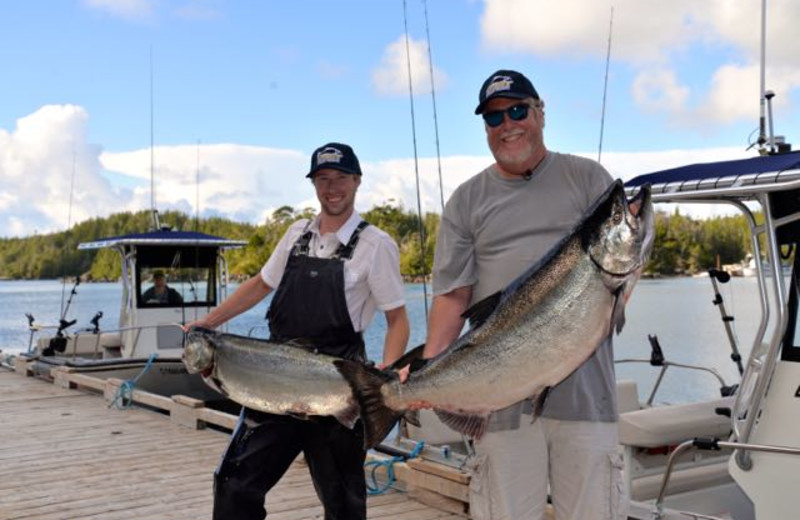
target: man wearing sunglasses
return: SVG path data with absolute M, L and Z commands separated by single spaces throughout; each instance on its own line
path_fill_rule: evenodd
M 482 116 L 487 142 L 496 162 L 459 186 L 448 201 L 441 220 L 433 269 L 434 296 L 424 357 L 434 357 L 458 336 L 464 324 L 462 313 L 472 304 L 500 290 L 535 263 L 575 227 L 594 200 L 603 193 L 613 179 L 598 162 L 576 156 L 548 151 L 544 143 L 545 105 L 529 79 L 514 70 L 498 70 L 482 84 L 475 114 Z M 617 453 L 617 410 L 612 345 L 609 337 L 586 363 L 548 393 L 539 417 L 534 416 L 535 403 L 526 400 L 492 414 L 485 436 L 475 444 L 476 454 L 471 461 L 475 486 L 471 486 L 471 515 L 477 520 L 539 520 L 544 517 L 549 487 L 556 518 L 563 520 L 604 520 L 625 518 L 626 503 L 621 494 L 621 460 Z
M 382 363 L 389 365 L 403 354 L 409 335 L 409 326 L 404 303 L 404 289 L 399 268 L 399 249 L 388 234 L 363 220 L 353 208 L 362 173 L 358 159 L 349 145 L 328 142 L 312 154 L 308 177 L 314 186 L 321 210 L 317 218 L 299 220 L 290 226 L 259 273 L 245 282 L 216 309 L 201 320 L 185 327 L 214 328 L 256 305 L 275 289 L 267 314 L 271 340 L 312 345 L 321 353 L 349 359 L 366 360 L 365 346 L 362 334 L 378 309 L 384 312 L 387 325 Z M 265 518 L 265 495 L 276 484 L 299 454 L 303 453 L 317 493 L 323 504 L 325 520 L 366 520 L 366 484 L 363 466 L 366 455 L 363 445 L 363 430 L 360 422 L 351 430 L 332 417 L 315 417 L 305 420 L 286 415 L 273 415 L 245 408 L 214 477 L 213 520 L 261 520 Z

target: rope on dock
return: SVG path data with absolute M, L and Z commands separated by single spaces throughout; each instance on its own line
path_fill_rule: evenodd
M 397 462 L 402 462 L 406 460 L 418 457 L 425 445 L 424 441 L 419 441 L 407 457 L 399 456 L 395 456 L 381 461 L 375 460 L 369 461 L 365 463 L 365 468 L 372 466 L 372 468 L 367 479 L 366 486 L 368 495 L 376 495 L 384 493 L 392 487 L 396 481 L 394 466 Z M 386 467 L 387 481 L 383 486 L 378 484 L 377 471 L 382 467 Z
M 140 373 L 133 378 L 123 381 L 116 393 L 113 401 L 108 406 L 109 408 L 114 407 L 120 410 L 129 409 L 133 404 L 133 393 L 136 383 L 149 369 L 159 354 L 155 353 L 150 355 L 146 364 Z

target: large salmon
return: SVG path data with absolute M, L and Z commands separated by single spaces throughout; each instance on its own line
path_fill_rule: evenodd
M 188 333 L 182 360 L 190 373 L 201 373 L 206 381 L 227 397 L 238 403 L 253 409 L 275 414 L 291 415 L 300 418 L 326 415 L 334 417 L 344 425 L 352 429 L 358 417 L 359 409 L 352 395 L 351 389 L 332 363 L 337 358 L 319 353 L 310 348 L 223 333 L 195 327 Z
M 586 360 L 615 327 L 618 333 L 624 322 L 624 306 L 649 257 L 653 242 L 653 213 L 649 187 L 644 187 L 631 202 L 626 199 L 622 181 L 616 181 L 594 204 L 574 230 L 539 261 L 503 290 L 473 305 L 463 316 L 470 319 L 470 329 L 401 384 L 393 371 L 382 371 L 343 359 L 334 362 L 351 385 L 359 402 L 365 430 L 365 443 L 369 448 L 380 442 L 411 403 L 428 402 L 442 421 L 454 430 L 480 439 L 490 413 L 519 401 L 544 395 L 545 389 L 558 384 Z

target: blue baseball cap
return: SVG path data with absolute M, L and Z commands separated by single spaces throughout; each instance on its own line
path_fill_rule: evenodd
M 338 170 L 342 172 L 361 176 L 362 174 L 358 159 L 350 146 L 344 144 L 332 142 L 324 145 L 316 149 L 311 156 L 311 161 L 310 170 L 306 177 L 311 179 L 317 171 L 328 168 Z
M 475 111 L 476 115 L 482 113 L 487 103 L 492 99 L 500 97 L 518 99 L 528 99 L 526 98 L 540 99 L 538 93 L 528 78 L 516 71 L 510 70 L 498 70 L 486 79 L 481 88 L 479 94 L 479 103 Z

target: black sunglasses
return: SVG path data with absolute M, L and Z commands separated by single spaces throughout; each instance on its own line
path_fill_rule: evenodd
M 504 110 L 487 112 L 483 112 L 482 116 L 487 125 L 492 128 L 500 126 L 503 122 L 504 118 L 504 114 L 508 114 L 509 118 L 514 121 L 520 121 L 525 120 L 528 116 L 530 105 L 526 104 L 519 104 L 510 107 Z

